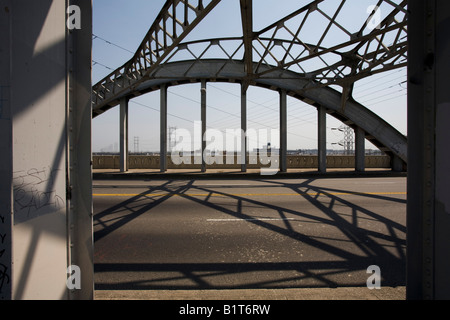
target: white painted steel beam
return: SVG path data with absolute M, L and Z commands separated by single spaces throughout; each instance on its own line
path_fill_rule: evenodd
M 160 172 L 166 172 L 168 168 L 168 162 L 167 164 L 168 154 L 168 146 L 167 142 L 168 136 L 168 125 L 167 118 L 168 114 L 167 85 L 162 85 L 160 89 Z
M 247 172 L 247 148 L 248 144 L 247 139 L 248 141 L 247 134 L 248 123 L 247 118 L 247 91 L 246 87 L 242 83 L 241 88 L 241 134 L 242 132 L 241 139 L 241 171 L 243 172 Z
M 206 149 L 206 142 L 205 137 L 206 139 L 207 121 L 207 83 L 204 79 L 201 82 L 201 136 L 202 134 L 201 141 L 201 148 L 202 156 L 201 154 L 202 159 L 201 170 L 202 172 L 206 172 L 206 159 L 205 155 Z
M 281 172 L 287 172 L 287 95 L 285 90 L 281 90 L 280 93 L 280 140 L 279 163 L 279 168 Z
M 94 300 L 94 267 L 93 263 L 94 255 L 92 180 L 92 148 L 91 144 L 92 122 L 91 114 L 92 110 L 91 100 L 92 76 L 91 69 L 85 61 L 92 61 L 92 0 L 70 0 L 67 4 L 79 6 L 81 17 L 80 29 L 75 29 L 67 34 L 69 47 L 65 47 L 68 55 L 67 60 L 71 63 L 66 67 L 71 79 L 67 85 L 68 90 L 66 96 L 69 102 L 67 108 L 69 113 L 68 136 L 70 140 L 68 144 L 69 182 L 68 207 L 69 218 L 66 222 L 69 236 L 67 247 L 70 254 L 69 265 L 78 267 L 80 272 L 80 286 L 69 290 L 69 299 L 76 300 Z
M 119 140 L 120 148 L 120 172 L 128 172 L 129 143 L 129 101 L 126 97 L 121 99 L 120 104 L 120 121 L 119 125 L 120 129 L 120 142 Z

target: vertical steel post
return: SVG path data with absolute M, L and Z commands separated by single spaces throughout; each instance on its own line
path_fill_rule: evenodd
M 436 21 L 435 26 L 436 30 L 435 35 L 436 43 L 434 51 L 435 61 L 436 66 L 435 69 L 436 74 L 435 101 L 436 108 L 435 115 L 436 121 L 435 142 L 436 146 L 435 163 L 435 184 L 436 188 L 435 199 L 435 245 L 434 249 L 435 255 L 435 285 L 434 299 L 441 299 L 450 300 L 450 231 L 450 200 L 449 196 L 450 184 L 450 148 L 449 150 L 450 132 L 447 125 L 450 120 L 450 95 L 449 86 L 450 62 L 450 39 L 448 35 L 450 28 L 450 5 L 449 1 L 436 1 Z
M 364 172 L 365 170 L 365 134 L 364 130 L 359 127 L 358 126 L 355 130 L 355 168 L 357 172 Z
M 326 133 L 326 109 L 322 106 L 318 106 L 318 171 L 321 173 L 325 173 L 327 170 L 327 165 L 326 161 L 327 156 L 326 145 L 327 138 Z
M 280 91 L 280 152 L 279 158 L 280 164 L 280 168 L 279 168 L 281 172 L 287 172 L 287 94 L 285 90 Z
M 0 300 L 10 300 L 12 297 L 12 238 L 13 226 L 12 222 L 13 212 L 13 190 L 12 186 L 13 158 L 13 144 L 12 117 L 10 95 L 11 63 L 11 40 L 12 0 L 2 0 L 0 3 L 0 31 L 0 43 L 3 49 L 0 52 L 0 149 L 2 153 L 0 157 Z
M 408 5 L 409 16 L 408 27 L 409 40 L 408 65 L 408 175 L 407 236 L 407 299 L 450 299 L 450 231 L 450 200 L 447 193 L 450 188 L 450 169 L 449 162 L 450 152 L 448 146 L 449 139 L 448 122 L 450 118 L 450 92 L 448 88 L 448 75 L 450 71 L 450 40 L 447 35 L 450 25 L 450 5 L 449 1 L 424 0 L 411 0 Z
M 201 143 L 202 161 L 201 170 L 202 172 L 206 172 L 206 160 L 205 156 L 206 150 L 206 142 L 205 137 L 206 139 L 207 117 L 207 85 L 206 80 L 202 80 L 201 83 L 201 124 L 202 128 L 201 133 L 202 131 Z
M 67 245 L 70 258 L 67 265 L 80 267 L 80 288 L 69 290 L 68 298 L 75 300 L 94 300 L 94 271 L 93 258 L 94 254 L 93 233 L 92 171 L 92 148 L 91 143 L 92 121 L 92 111 L 91 98 L 92 82 L 91 67 L 84 62 L 92 60 L 92 4 L 91 0 L 70 0 L 69 4 L 79 6 L 81 15 L 81 29 L 75 29 L 68 33 L 66 47 L 68 68 L 67 95 L 68 140 L 67 155 L 68 179 L 67 183 L 70 187 L 67 203 L 68 220 L 67 226 L 69 241 Z
M 168 156 L 167 138 L 168 136 L 167 132 L 168 128 L 167 119 L 168 110 L 167 105 L 167 85 L 162 85 L 160 89 L 160 172 L 166 172 L 168 168 L 167 160 Z
M 241 85 L 241 162 L 240 160 L 241 166 L 241 171 L 243 172 L 247 172 L 247 134 L 246 136 L 247 130 L 247 90 L 245 85 Z
M 127 172 L 129 167 L 128 168 L 129 145 L 129 129 L 128 125 L 129 121 L 129 102 L 128 98 L 122 98 L 120 102 L 120 160 L 120 172 Z

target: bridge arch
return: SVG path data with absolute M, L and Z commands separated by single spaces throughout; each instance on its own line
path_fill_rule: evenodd
M 343 94 L 330 87 L 317 87 L 311 90 L 304 90 L 311 82 L 292 71 L 281 70 L 277 71 L 271 71 L 270 76 L 255 78 L 249 81 L 245 69 L 245 62 L 236 60 L 211 59 L 198 61 L 190 60 L 167 63 L 161 65 L 153 72 L 151 77 L 142 82 L 137 86 L 124 91 L 113 100 L 97 109 L 92 109 L 94 118 L 119 104 L 124 99 L 128 100 L 149 92 L 160 90 L 162 86 L 174 86 L 199 82 L 228 82 L 260 87 L 285 93 L 290 96 L 300 100 L 318 109 L 322 107 L 330 115 L 356 130 L 362 130 L 366 139 L 388 155 L 395 161 L 402 166 L 407 164 L 407 138 L 383 119 L 361 104 L 351 99 L 342 104 Z

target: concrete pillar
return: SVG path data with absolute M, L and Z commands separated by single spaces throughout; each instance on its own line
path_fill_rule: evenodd
M 201 170 L 202 172 L 206 172 L 206 165 L 205 156 L 206 144 L 205 137 L 207 125 L 207 85 L 206 80 L 202 80 L 201 85 L 201 116 L 202 128 L 201 133 L 202 131 L 202 138 L 201 142 L 202 148 L 201 147 L 202 155 L 202 163 Z
M 280 168 L 279 168 L 281 172 L 287 172 L 287 96 L 286 91 L 282 90 L 280 93 L 280 155 L 279 159 L 280 163 Z
M 128 98 L 123 98 L 120 102 L 120 124 L 119 122 L 120 130 L 120 142 L 119 140 L 120 148 L 120 172 L 128 172 L 128 165 L 129 143 L 129 130 L 128 126 L 129 102 Z
M 0 300 L 38 300 L 93 299 L 94 290 L 93 269 L 91 138 L 91 78 L 92 10 L 91 1 L 32 1 L 0 0 L 0 175 Z M 79 6 L 81 15 L 73 15 L 82 28 L 67 31 L 67 4 Z M 74 283 L 70 283 L 68 271 L 71 265 L 76 266 Z
M 168 166 L 167 162 L 168 154 L 167 149 L 168 151 L 167 138 L 168 138 L 167 119 L 168 110 L 167 105 L 167 85 L 162 85 L 160 89 L 160 172 L 167 172 Z
M 365 134 L 364 130 L 359 127 L 358 126 L 355 130 L 355 167 L 356 171 L 360 172 L 364 172 L 365 170 Z
M 244 85 L 241 85 L 241 130 L 242 134 L 241 139 L 241 171 L 243 172 L 247 172 L 247 138 L 246 134 L 247 130 L 247 91 Z
M 324 106 L 319 106 L 318 109 L 318 168 L 319 172 L 324 173 L 327 171 L 327 153 L 326 149 L 327 145 L 326 143 L 327 139 L 326 130 L 326 110 Z

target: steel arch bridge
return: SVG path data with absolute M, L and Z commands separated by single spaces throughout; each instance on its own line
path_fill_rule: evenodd
M 407 66 L 407 0 L 379 0 L 362 20 L 362 24 L 353 23 L 346 10 L 350 4 L 345 0 L 330 0 L 300 1 L 302 7 L 281 19 L 257 31 L 253 27 L 253 6 L 258 4 L 250 0 L 239 0 L 243 35 L 239 37 L 205 39 L 194 41 L 184 41 L 194 28 L 213 10 L 217 9 L 220 0 L 167 0 L 162 9 L 131 60 L 127 62 L 93 86 L 93 118 L 114 107 L 121 104 L 121 124 L 127 123 L 128 99 L 152 91 L 161 90 L 161 159 L 167 157 L 167 87 L 187 83 L 200 82 L 204 85 L 207 81 L 240 83 L 242 87 L 242 129 L 246 132 L 246 91 L 249 86 L 259 86 L 280 92 L 281 170 L 285 172 L 286 135 L 286 95 L 292 96 L 318 109 L 319 131 L 319 171 L 326 171 L 326 149 L 325 114 L 329 114 L 355 129 L 356 143 L 357 170 L 364 170 L 364 137 L 393 158 L 393 167 L 400 168 L 407 164 L 407 138 L 377 115 L 353 99 L 352 92 L 356 82 L 372 75 Z M 126 170 L 126 142 L 121 140 L 122 170 Z M 122 140 L 127 139 L 126 127 L 121 127 Z M 161 170 L 167 170 L 164 159 L 161 163 Z M 206 107 L 206 97 L 202 96 L 202 107 Z M 316 29 L 321 21 L 321 30 Z M 206 123 L 206 117 L 201 120 Z

